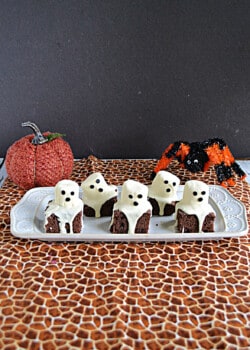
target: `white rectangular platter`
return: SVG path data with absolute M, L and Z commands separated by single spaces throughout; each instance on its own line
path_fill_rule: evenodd
M 128 242 L 172 241 L 203 240 L 217 240 L 222 238 L 226 238 L 242 236 L 248 234 L 248 225 L 246 211 L 244 204 L 232 196 L 227 190 L 220 186 L 214 185 L 209 186 L 209 201 L 216 213 L 215 228 L 215 232 L 211 233 L 179 233 L 175 232 L 174 221 L 174 215 L 169 217 L 163 216 L 152 216 L 148 234 L 113 234 L 109 232 L 109 226 L 111 221 L 111 217 L 95 218 L 83 217 L 83 228 L 81 233 L 77 234 L 62 234 L 58 233 L 52 234 L 44 233 L 44 211 L 47 205 L 48 201 L 54 197 L 54 187 L 49 187 L 35 188 L 28 191 L 18 203 L 11 209 L 11 233 L 17 237 L 27 239 L 38 239 L 44 241 L 72 241 L 91 242 L 95 241 Z M 178 199 L 181 199 L 183 192 L 183 186 L 180 186 L 178 192 Z

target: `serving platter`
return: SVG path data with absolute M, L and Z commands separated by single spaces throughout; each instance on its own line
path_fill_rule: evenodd
M 114 234 L 109 232 L 109 226 L 111 221 L 111 217 L 93 218 L 83 216 L 83 230 L 78 234 L 45 233 L 43 228 L 44 222 L 44 211 L 49 200 L 53 199 L 54 195 L 54 187 L 45 187 L 30 189 L 15 206 L 11 209 L 11 233 L 18 238 L 29 239 L 38 239 L 44 241 L 72 241 L 91 242 L 96 241 L 129 242 L 170 241 L 205 240 L 216 240 L 226 238 L 242 236 L 248 233 L 248 227 L 246 211 L 244 204 L 231 195 L 231 193 L 221 186 L 215 185 L 209 185 L 209 201 L 216 214 L 215 225 L 215 232 L 209 233 L 176 233 L 175 228 L 174 214 L 170 217 L 162 216 L 152 216 L 150 222 L 149 233 L 145 234 Z M 180 186 L 177 195 L 180 200 L 182 197 L 184 186 Z M 82 196 L 81 190 L 79 195 Z

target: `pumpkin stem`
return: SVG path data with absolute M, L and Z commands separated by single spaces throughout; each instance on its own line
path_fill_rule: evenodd
M 31 144 L 37 145 L 42 144 L 48 142 L 48 139 L 43 136 L 40 130 L 35 123 L 28 121 L 22 123 L 22 127 L 30 127 L 33 131 L 35 135 L 31 142 L 33 143 Z

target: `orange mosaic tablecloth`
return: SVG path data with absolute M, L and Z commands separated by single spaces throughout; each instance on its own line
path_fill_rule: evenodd
M 250 281 L 249 260 L 250 236 L 212 241 L 137 243 L 52 243 L 14 238 L 10 232 L 10 209 L 25 194 L 7 178 L 0 192 L 0 227 L 1 231 L 0 266 L 0 349 L 9 350 L 19 350 L 26 349 L 39 350 L 110 349 L 115 350 L 124 349 L 250 349 Z M 91 173 L 97 171 L 102 172 L 106 179 L 115 184 L 122 184 L 124 180 L 131 178 L 150 184 L 150 176 L 156 160 L 99 160 L 92 156 L 75 162 L 72 179 L 79 183 Z M 249 199 L 250 195 L 248 183 L 237 180 L 237 185 L 228 190 L 246 205 L 249 222 L 250 216 Z M 168 169 L 181 178 L 183 184 L 191 175 L 173 162 Z M 214 171 L 211 167 L 206 174 L 191 176 L 211 184 L 216 183 Z

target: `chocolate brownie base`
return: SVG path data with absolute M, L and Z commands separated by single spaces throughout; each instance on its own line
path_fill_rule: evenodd
M 167 202 L 164 208 L 164 216 L 171 216 L 175 211 L 175 207 L 176 203 L 174 200 L 173 202 L 169 204 Z M 152 215 L 154 215 L 158 216 L 160 211 L 159 205 L 156 199 L 154 198 L 150 198 L 148 199 L 152 206 Z
M 186 214 L 183 210 L 179 209 L 178 208 L 177 215 L 177 219 L 176 217 L 177 223 L 177 231 L 181 233 L 183 232 L 186 233 L 192 233 L 199 232 L 199 223 L 198 219 L 196 215 L 190 215 Z M 215 214 L 213 213 L 209 213 L 205 218 L 202 227 L 202 232 L 214 232 L 214 228 Z
M 113 219 L 113 223 L 110 228 L 110 232 L 113 233 L 124 233 L 124 234 L 128 233 L 128 227 L 129 229 L 128 221 L 124 213 L 119 210 L 115 210 L 114 213 Z M 151 214 L 150 211 L 148 211 L 145 213 L 138 219 L 135 230 L 135 233 L 148 233 L 149 226 Z
M 58 218 L 55 214 L 53 214 L 49 216 L 47 220 L 47 224 L 45 226 L 46 233 L 60 233 L 60 228 Z M 73 233 L 80 233 L 82 228 L 82 212 L 79 212 L 75 217 L 73 221 Z M 70 228 L 69 223 L 66 223 L 65 226 L 66 232 L 69 233 L 70 233 Z
M 113 197 L 105 202 L 102 206 L 100 211 L 101 217 L 110 216 L 112 216 L 114 203 L 117 201 L 117 197 Z M 85 204 L 84 205 L 84 215 L 88 217 L 95 217 L 95 212 L 94 208 L 91 207 Z

